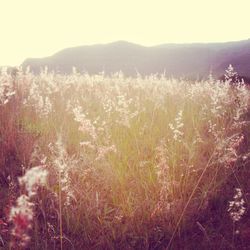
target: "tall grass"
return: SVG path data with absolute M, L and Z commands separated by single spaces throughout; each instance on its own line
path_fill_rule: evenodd
M 2 72 L 0 77 L 1 93 L 0 115 L 1 119 L 0 130 L 1 142 L 0 169 L 1 201 L 0 218 L 8 224 L 9 231 L 0 234 L 4 245 L 8 246 L 12 240 L 10 236 L 14 221 L 7 221 L 9 211 L 23 191 L 16 178 L 22 175 L 30 168 L 41 166 L 48 171 L 48 183 L 46 189 L 38 189 L 36 197 L 32 197 L 35 208 L 34 225 L 29 233 L 31 237 L 29 244 L 32 249 L 164 249 L 193 249 L 192 241 L 196 236 L 197 246 L 216 247 L 219 243 L 223 247 L 230 249 L 244 243 L 244 236 L 240 242 L 231 241 L 233 233 L 219 238 L 220 233 L 208 223 L 209 218 L 204 219 L 215 200 L 220 200 L 216 206 L 225 209 L 220 213 L 227 217 L 228 227 L 234 224 L 227 209 L 227 196 L 231 198 L 234 188 L 230 183 L 233 176 L 238 177 L 238 187 L 246 190 L 246 178 L 239 177 L 237 171 L 245 171 L 248 161 L 249 98 L 250 93 L 246 85 L 238 81 L 234 85 L 228 78 L 224 83 L 211 78 L 206 81 L 194 82 L 184 80 L 168 79 L 163 76 L 154 75 L 146 77 L 128 78 L 119 73 L 111 76 L 79 74 L 75 71 L 70 75 L 64 75 L 49 73 L 45 70 L 36 76 L 29 72 L 19 71 L 15 76 Z M 227 186 L 232 186 L 224 198 L 220 195 Z M 10 185 L 14 185 L 15 192 L 11 191 Z M 221 226 L 225 220 L 221 219 Z

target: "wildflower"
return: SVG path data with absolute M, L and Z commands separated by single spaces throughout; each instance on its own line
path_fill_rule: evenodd
M 25 195 L 21 195 L 17 200 L 17 206 L 11 208 L 9 220 L 13 222 L 14 226 L 13 231 L 12 229 L 12 234 L 16 239 L 20 241 L 21 245 L 24 246 L 29 242 L 30 238 L 28 234 L 28 229 L 29 231 L 32 227 L 32 222 L 34 214 L 33 211 L 33 203 L 29 201 L 29 196 Z
M 183 112 L 184 111 L 180 110 L 177 115 L 175 119 L 175 125 L 171 123 L 169 123 L 169 126 L 173 133 L 173 138 L 175 141 L 179 141 L 180 143 L 181 139 L 181 138 L 184 134 L 182 130 L 182 128 L 184 125 L 182 121 L 183 117 Z
M 35 108 L 36 111 L 39 116 L 43 118 L 43 117 L 47 117 L 52 110 L 53 106 L 51 100 L 49 96 L 50 90 L 43 90 L 39 84 L 41 84 L 40 82 L 32 81 L 31 81 L 29 89 L 29 94 L 27 98 L 25 100 L 24 98 L 23 104 L 29 105 Z
M 32 227 L 32 223 L 34 215 L 34 211 L 33 210 L 34 204 L 30 199 L 36 194 L 38 186 L 42 186 L 46 184 L 47 171 L 44 170 L 39 166 L 28 170 L 23 177 L 19 178 L 19 183 L 24 185 L 27 191 L 27 195 L 24 194 L 18 197 L 16 202 L 16 206 L 12 207 L 10 211 L 9 220 L 13 223 L 14 227 L 13 226 L 12 234 L 15 240 L 23 247 L 27 245 L 30 239 L 28 232 Z
M 227 148 L 226 149 L 226 153 L 224 157 L 222 157 L 222 160 L 224 160 L 225 166 L 228 167 L 232 166 L 238 159 L 238 150 L 240 146 L 244 140 L 244 136 L 243 135 L 239 135 L 234 138 L 232 138 Z
M 28 170 L 24 176 L 19 178 L 19 183 L 25 185 L 27 191 L 29 196 L 30 197 L 36 194 L 37 189 L 39 186 L 43 186 L 46 184 L 47 172 L 40 166 L 36 166 L 38 167 L 34 167 Z
M 73 109 L 74 119 L 74 120 L 80 123 L 79 130 L 80 131 L 85 132 L 83 133 L 87 133 L 95 140 L 97 138 L 96 129 L 91 120 L 86 118 L 86 115 L 82 112 L 82 108 L 79 106 Z
M 224 74 L 225 78 L 225 80 L 231 83 L 238 83 L 239 81 L 238 77 L 238 73 L 235 71 L 234 70 L 233 65 L 232 67 L 231 63 L 225 71 L 226 73 Z
M 208 121 L 209 129 L 208 127 L 208 132 L 214 136 L 214 138 L 217 138 L 217 131 L 218 133 L 217 128 L 217 124 L 212 122 L 211 120 Z
M 138 111 L 133 112 L 130 110 L 130 106 L 133 100 L 130 98 L 129 100 L 128 97 L 125 95 L 118 95 L 117 98 L 117 103 L 115 108 L 119 115 L 119 119 L 116 122 L 119 124 L 128 128 L 130 128 L 131 124 L 131 120 L 137 116 L 139 114 Z
M 229 206 L 228 211 L 231 218 L 233 222 L 237 222 L 241 219 L 244 214 L 246 209 L 244 205 L 245 203 L 244 199 L 242 197 L 242 190 L 239 188 L 237 188 L 235 189 L 236 193 L 234 196 L 232 201 L 229 201 Z

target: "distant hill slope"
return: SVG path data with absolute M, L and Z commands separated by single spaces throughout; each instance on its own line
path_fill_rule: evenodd
M 229 64 L 233 65 L 238 73 L 242 76 L 250 77 L 250 39 L 244 41 L 223 43 L 193 44 L 166 44 L 157 46 L 147 47 L 123 41 L 113 42 L 115 43 L 87 46 L 83 46 L 64 49 L 53 55 L 45 58 L 28 58 L 21 64 L 25 67 L 30 65 L 32 71 L 37 72 L 46 65 L 51 70 L 63 73 L 70 73 L 74 65 L 80 72 L 85 71 L 91 74 L 103 71 L 108 74 L 122 70 L 125 75 L 134 76 L 138 72 L 143 75 L 154 73 L 161 73 L 165 72 L 166 75 L 180 77 L 180 76 L 195 77 L 201 77 L 207 75 L 212 70 L 213 74 L 218 76 L 222 75 Z

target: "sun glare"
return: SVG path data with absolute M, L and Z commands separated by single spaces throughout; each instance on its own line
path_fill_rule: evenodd
M 248 19 L 249 1 L 239 0 L 236 5 L 228 1 L 200 1 L 196 0 L 184 1 L 157 0 L 153 1 L 119 1 L 115 0 L 99 1 L 95 0 L 89 1 L 64 1 L 54 0 L 34 1 L 30 0 L 20 1 L 0 1 L 0 26 L 1 30 L 0 65 L 13 65 L 20 64 L 26 57 L 42 57 L 50 55 L 64 48 L 81 45 L 112 42 L 118 40 L 124 40 L 145 45 L 153 45 L 167 43 L 217 42 L 240 40 L 249 38 Z

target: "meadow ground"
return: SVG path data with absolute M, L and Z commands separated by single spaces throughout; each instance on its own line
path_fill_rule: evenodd
M 250 231 L 250 218 L 249 214 L 250 190 L 249 182 L 250 172 L 250 116 L 249 109 L 250 91 L 241 81 L 234 84 L 230 78 L 223 82 L 214 80 L 211 76 L 207 81 L 192 82 L 187 80 L 168 79 L 161 75 L 131 78 L 124 77 L 120 72 L 111 76 L 80 74 L 75 71 L 70 75 L 64 75 L 49 73 L 45 70 L 38 75 L 20 71 L 10 74 L 3 71 L 0 75 L 0 249 L 249 249 Z

